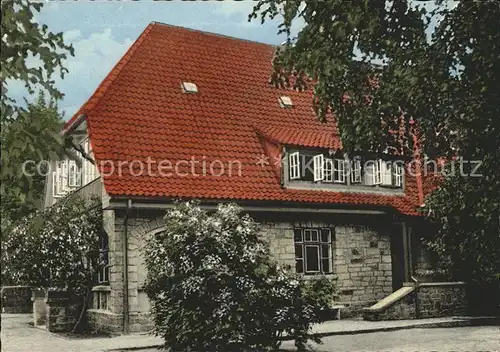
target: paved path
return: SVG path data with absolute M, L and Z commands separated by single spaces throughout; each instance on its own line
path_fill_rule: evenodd
M 391 352 L 400 351 L 492 351 L 500 351 L 500 327 L 467 327 L 448 329 L 423 329 L 417 328 L 422 324 L 432 325 L 463 323 L 464 319 L 440 318 L 434 319 L 397 321 L 369 322 L 358 320 L 345 320 L 328 322 L 314 327 L 314 332 L 321 334 L 335 334 L 344 336 L 328 336 L 323 338 L 324 345 L 312 345 L 314 351 L 387 351 Z M 70 338 L 50 333 L 45 330 L 32 327 L 29 323 L 32 319 L 31 315 L 21 314 L 2 314 L 2 328 L 1 335 L 3 352 L 56 352 L 60 351 L 69 352 L 98 352 L 123 349 L 140 348 L 144 351 L 152 351 L 157 350 L 148 347 L 161 345 L 161 339 L 146 335 L 129 335 L 110 338 L 103 337 L 89 338 Z M 283 347 L 293 351 L 293 342 L 284 342 Z M 383 330 L 403 329 L 413 328 L 414 329 L 388 332 Z M 380 331 L 375 333 L 362 333 L 374 330 Z M 442 350 L 441 343 L 446 347 Z
M 366 333 L 353 335 L 331 336 L 322 338 L 323 345 L 312 344 L 310 351 L 327 352 L 361 352 L 372 351 L 395 352 L 469 352 L 496 352 L 500 351 L 500 327 L 496 326 L 468 326 L 470 327 L 416 329 L 382 332 Z M 285 342 L 281 347 L 288 351 L 294 351 L 294 345 L 290 342 Z
M 33 320 L 31 315 L 21 314 L 2 314 L 1 335 L 2 347 L 1 352 L 57 352 L 61 351 L 68 352 L 100 352 L 120 348 L 133 348 L 158 345 L 162 343 L 160 339 L 146 335 L 130 335 L 111 338 L 106 337 L 86 338 L 72 338 L 64 337 L 38 328 L 34 328 L 28 323 Z

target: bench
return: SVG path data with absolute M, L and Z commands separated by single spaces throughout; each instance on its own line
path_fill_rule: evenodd
M 341 309 L 345 308 L 345 305 L 334 304 L 325 309 L 322 309 L 322 314 L 324 314 L 323 319 L 328 320 L 340 320 L 341 318 Z
M 340 320 L 341 318 L 341 309 L 345 308 L 345 306 L 343 305 L 334 305 L 329 307 L 335 312 L 335 318 L 336 320 Z

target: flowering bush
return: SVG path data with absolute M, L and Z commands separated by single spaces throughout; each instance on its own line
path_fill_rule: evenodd
M 39 288 L 64 289 L 77 301 L 82 301 L 89 298 L 91 289 L 96 279 L 96 274 L 101 264 L 99 253 L 99 237 L 104 234 L 102 224 L 102 207 L 96 198 L 89 203 L 74 197 L 62 200 L 46 211 L 33 213 L 10 226 L 2 244 L 2 276 L 17 284 L 24 284 Z
M 204 211 L 194 202 L 181 203 L 167 213 L 165 230 L 148 239 L 145 249 L 147 270 L 146 289 L 152 303 L 152 314 L 154 318 L 156 334 L 164 338 L 165 346 L 177 351 L 240 351 L 249 349 L 267 351 L 277 349 L 285 333 L 295 339 L 297 347 L 302 350 L 306 341 L 311 338 L 309 333 L 311 324 L 322 321 L 322 312 L 327 309 L 334 292 L 332 283 L 325 279 L 316 280 L 310 285 L 271 261 L 267 244 L 259 236 L 259 226 L 248 215 L 242 216 L 238 207 L 234 205 L 220 205 L 217 211 L 211 214 Z

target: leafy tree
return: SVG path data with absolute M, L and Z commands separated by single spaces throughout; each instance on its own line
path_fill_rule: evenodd
M 2 244 L 2 282 L 6 279 L 16 284 L 24 284 L 37 288 L 65 289 L 73 299 L 82 305 L 82 314 L 90 301 L 91 290 L 97 279 L 97 273 L 103 264 L 99 252 L 99 240 L 105 233 L 102 226 L 102 207 L 98 199 L 93 199 L 90 203 L 82 200 L 74 195 L 70 195 L 47 210 L 33 213 L 14 223 Z
M 43 162 L 50 158 L 56 159 L 58 155 L 55 151 L 63 152 L 61 146 L 55 142 L 51 145 L 46 142 L 53 141 L 54 127 L 60 128 L 63 123 L 54 101 L 46 102 L 44 94 L 40 92 L 36 102 L 28 105 L 26 113 L 21 115 L 15 120 L 5 125 L 1 132 L 2 165 L 14 168 L 15 175 L 8 175 L 12 172 L 2 169 L 2 202 L 0 206 L 3 220 L 15 221 L 40 208 L 40 204 L 43 199 L 43 195 L 45 184 L 45 173 L 49 172 L 48 164 Z M 22 187 L 11 187 L 11 183 L 23 173 L 27 173 Z M 47 141 L 38 148 L 34 147 L 40 143 L 40 140 Z M 19 144 L 26 144 L 28 148 L 18 148 Z M 4 162 L 4 158 L 10 158 Z M 25 196 L 29 194 L 29 199 Z
M 247 215 L 241 216 L 239 207 L 232 205 L 221 205 L 215 213 L 210 214 L 200 209 L 196 203 L 188 202 L 179 204 L 167 213 L 165 231 L 148 238 L 145 250 L 145 256 L 148 273 L 145 287 L 152 303 L 152 313 L 155 323 L 156 333 L 164 338 L 166 346 L 175 351 L 236 351 L 257 350 L 262 351 L 277 350 L 285 332 L 294 339 L 300 350 L 304 350 L 311 324 L 322 321 L 321 312 L 326 309 L 333 296 L 333 284 L 325 279 L 308 284 L 290 274 L 270 259 L 267 244 L 259 236 L 259 226 Z
M 19 202 L 32 202 L 36 195 L 37 191 L 36 187 L 32 188 L 33 178 L 19 172 L 19 157 L 32 153 L 36 153 L 42 158 L 47 158 L 54 152 L 60 153 L 65 144 L 59 134 L 60 128 L 60 121 L 55 119 L 45 119 L 43 123 L 39 122 L 32 116 L 28 116 L 26 110 L 9 93 L 8 84 L 15 81 L 22 82 L 30 94 L 34 93 L 35 89 L 43 88 L 55 101 L 63 97 L 56 87 L 53 79 L 56 74 L 63 77 L 67 70 L 62 64 L 68 53 L 73 55 L 73 48 L 63 42 L 62 32 L 55 34 L 49 31 L 46 25 L 39 25 L 34 18 L 34 14 L 42 9 L 43 3 L 24 0 L 6 0 L 1 2 L 1 12 L 2 16 L 1 29 L 2 40 L 0 57 L 1 71 L 1 116 L 2 140 L 1 175 L 2 186 L 1 191 L 2 198 L 8 192 L 10 196 L 17 197 Z M 16 139 L 6 137 L 5 133 Z M 4 146 L 4 138 L 8 139 Z
M 500 7 L 497 1 L 421 2 L 405 0 L 399 1 L 379 1 L 259 0 L 249 18 L 280 18 L 279 32 L 287 34 L 287 44 L 275 56 L 272 80 L 277 86 L 307 89 L 312 87 L 314 93 L 313 104 L 320 120 L 332 119 L 336 121 L 345 151 L 350 154 L 379 155 L 389 148 L 408 158 L 413 157 L 415 148 L 431 158 L 459 156 L 467 160 L 478 160 L 482 162 L 480 170 L 482 177 L 462 177 L 444 176 L 444 184 L 425 201 L 431 208 L 432 220 L 438 223 L 440 229 L 436 238 L 451 258 L 464 257 L 452 272 L 457 276 L 491 278 L 500 271 L 498 264 L 499 252 L 480 252 L 482 248 L 499 241 L 500 178 L 500 103 Z M 299 17 L 305 24 L 296 37 L 291 36 L 292 25 Z M 489 264 L 469 271 L 462 261 L 472 264 L 479 260 Z M 462 251 L 472 237 L 478 245 Z M 414 146 L 414 135 L 419 144 Z M 467 229 L 467 233 L 455 229 Z

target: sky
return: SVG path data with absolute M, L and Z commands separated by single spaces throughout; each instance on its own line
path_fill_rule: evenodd
M 56 78 L 57 88 L 66 95 L 59 104 L 60 110 L 64 111 L 65 119 L 69 119 L 89 97 L 129 47 L 138 37 L 148 24 L 154 21 L 212 32 L 272 44 L 281 44 L 285 39 L 284 35 L 278 36 L 277 21 L 269 21 L 262 25 L 258 19 L 248 23 L 248 16 L 252 11 L 255 1 L 231 1 L 187 2 L 183 1 L 165 2 L 141 1 L 136 2 L 126 1 L 93 2 L 87 1 L 48 1 L 36 16 L 37 22 L 46 24 L 53 33 L 62 32 L 66 43 L 74 44 L 75 56 L 67 59 L 65 64 L 69 71 L 63 80 Z M 20 83 L 14 82 L 9 85 L 9 93 L 19 100 L 27 94 Z M 34 97 L 28 97 L 28 101 L 32 101 Z
M 70 1 L 46 0 L 40 13 L 34 15 L 37 22 L 48 25 L 49 29 L 55 33 L 62 32 L 66 43 L 71 43 L 75 50 L 75 56 L 67 59 L 64 65 L 70 70 L 63 80 L 55 76 L 56 87 L 64 94 L 64 98 L 58 105 L 65 119 L 69 119 L 86 101 L 109 72 L 149 23 L 154 21 L 222 34 L 265 43 L 278 45 L 286 39 L 284 35 L 278 35 L 278 20 L 268 20 L 262 25 L 259 19 L 248 23 L 248 17 L 256 3 L 252 0 L 236 1 L 153 1 L 149 0 L 133 1 L 90 1 L 86 0 Z M 29 101 L 33 101 L 35 97 L 29 96 L 20 82 L 8 82 L 9 95 L 21 103 L 25 97 Z M 301 19 L 293 24 L 293 32 L 297 32 L 304 24 Z

